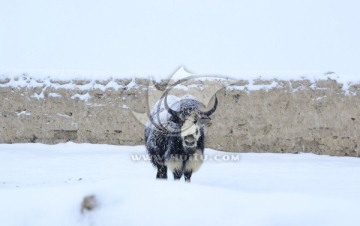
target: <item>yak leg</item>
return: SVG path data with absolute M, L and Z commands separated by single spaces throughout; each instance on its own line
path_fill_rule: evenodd
M 183 174 L 182 170 L 174 170 L 173 172 L 174 180 L 180 180 Z
M 167 179 L 167 166 L 163 165 L 158 165 L 157 167 L 158 171 L 156 177 L 158 179 Z
M 192 175 L 192 171 L 185 171 L 184 174 L 185 180 L 186 182 L 190 182 L 190 179 Z

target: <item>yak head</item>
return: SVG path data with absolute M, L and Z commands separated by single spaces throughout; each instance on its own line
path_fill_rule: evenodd
M 174 110 L 168 106 L 165 97 L 165 106 L 168 112 L 172 117 L 178 126 L 177 134 L 181 136 L 182 143 L 185 148 L 192 148 L 196 147 L 198 139 L 200 138 L 204 125 L 211 119 L 210 117 L 215 111 L 217 107 L 218 101 L 215 95 L 215 101 L 213 106 L 210 110 L 206 111 L 200 111 L 200 104 L 197 100 L 191 99 L 183 99 L 179 101 L 179 110 Z

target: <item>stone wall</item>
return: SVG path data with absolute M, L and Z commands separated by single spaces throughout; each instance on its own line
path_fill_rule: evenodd
M 312 82 L 308 80 L 283 81 L 275 80 L 238 81 L 230 83 L 222 80 L 203 81 L 199 80 L 190 81 L 171 91 L 176 94 L 190 93 L 195 96 L 202 95 L 201 99 L 210 98 L 216 91 L 219 102 L 218 110 L 214 113 L 212 122 L 207 129 L 207 147 L 225 151 L 244 152 L 285 152 L 296 153 L 301 152 L 345 156 L 359 156 L 360 130 L 360 84 L 353 84 L 344 91 L 343 86 L 334 80 L 328 79 Z M 50 80 L 44 81 L 35 80 L 27 76 L 0 80 L 0 143 L 38 142 L 51 144 L 70 141 L 76 142 L 99 143 L 122 145 L 143 145 L 144 116 L 153 102 L 157 100 L 168 87 L 166 81 L 154 84 L 147 80 L 121 80 L 89 81 L 85 80 L 63 81 Z M 211 99 L 209 106 L 213 103 Z

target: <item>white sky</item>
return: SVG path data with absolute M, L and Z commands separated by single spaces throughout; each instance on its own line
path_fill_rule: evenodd
M 306 0 L 292 1 L 288 0 L 216 1 L 164 0 L 130 1 L 104 0 L 100 1 L 80 0 L 0 0 L 0 69 L 21 69 L 99 71 L 121 73 L 125 75 L 141 75 L 170 74 L 181 65 L 196 73 L 231 75 L 247 72 L 321 72 L 334 71 L 340 74 L 360 75 L 360 0 Z

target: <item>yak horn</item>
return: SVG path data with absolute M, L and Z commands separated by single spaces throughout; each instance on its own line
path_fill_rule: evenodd
M 170 109 L 172 108 L 168 106 L 167 99 L 167 95 L 165 95 L 164 98 L 164 102 L 165 108 L 168 112 L 168 113 L 174 117 L 178 117 L 179 116 L 179 112 L 175 111 L 176 110 Z
M 215 102 L 213 107 L 208 111 L 202 113 L 203 115 L 208 116 L 212 115 L 216 110 L 218 104 L 218 100 L 216 94 L 215 96 Z

